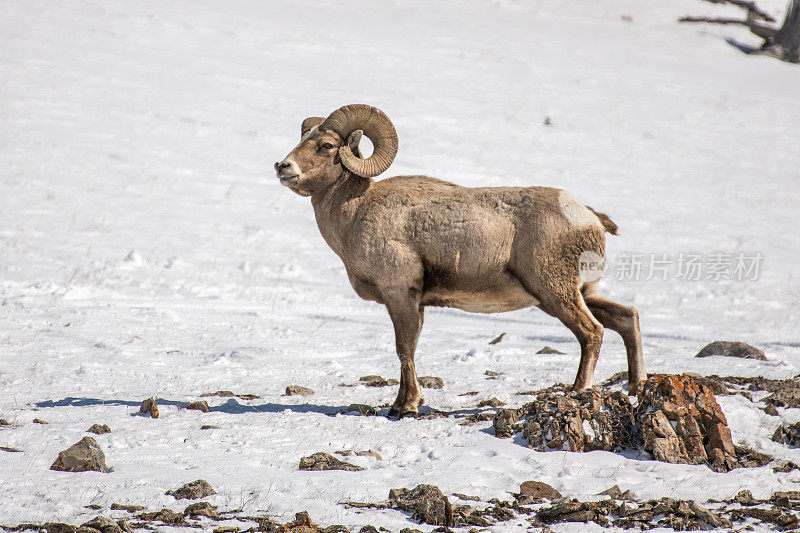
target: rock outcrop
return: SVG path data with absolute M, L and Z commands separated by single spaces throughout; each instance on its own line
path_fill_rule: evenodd
M 725 472 L 739 466 L 730 430 L 725 416 L 710 389 L 696 382 L 694 378 L 688 376 L 656 375 L 647 380 L 640 399 L 639 417 L 644 439 L 644 449 L 649 452 L 658 460 L 671 463 L 708 464 L 714 471 Z
M 636 405 L 622 392 L 600 387 L 574 392 L 566 386 L 553 386 L 538 393 L 536 400 L 518 409 L 501 409 L 494 417 L 493 424 L 497 437 L 510 437 L 521 428 L 529 446 L 538 450 L 566 450 L 576 452 L 599 450 L 611 451 L 629 448 L 648 451 L 656 460 L 673 463 L 706 464 L 714 470 L 723 472 L 731 469 L 756 464 L 750 459 L 740 462 L 723 412 L 716 400 L 712 389 L 705 384 L 703 378 L 686 375 L 651 375 L 645 383 Z

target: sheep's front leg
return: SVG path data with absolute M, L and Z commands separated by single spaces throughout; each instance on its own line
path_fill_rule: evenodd
M 394 326 L 396 343 L 396 350 L 400 361 L 401 369 L 400 384 L 397 398 L 389 411 L 389 417 L 401 417 L 417 414 L 419 406 L 423 400 L 417 378 L 414 361 L 414 355 L 423 320 L 424 309 L 420 304 L 421 295 L 419 291 L 413 289 L 406 291 L 397 291 L 388 296 L 384 294 L 384 301 Z

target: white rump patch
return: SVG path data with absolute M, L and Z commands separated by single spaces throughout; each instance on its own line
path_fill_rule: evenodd
M 574 226 L 583 226 L 592 225 L 596 226 L 602 230 L 603 226 L 595 214 L 566 191 L 561 190 L 558 197 L 559 207 L 562 213 L 569 223 Z

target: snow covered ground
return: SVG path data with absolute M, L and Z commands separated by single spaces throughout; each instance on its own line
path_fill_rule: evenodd
M 271 166 L 296 144 L 301 120 L 355 102 L 382 107 L 398 128 L 401 152 L 387 174 L 425 173 L 467 185 L 545 185 L 565 188 L 590 205 L 611 215 L 622 231 L 608 243 L 611 267 L 602 284 L 608 296 L 639 308 L 648 371 L 790 378 L 800 372 L 800 236 L 796 230 L 800 192 L 800 68 L 768 58 L 746 56 L 724 41 L 726 36 L 756 44 L 743 30 L 676 24 L 682 14 L 728 14 L 726 9 L 692 0 L 367 1 L 259 0 L 86 1 L 8 0 L 0 4 L 0 416 L 15 424 L 0 431 L 0 445 L 25 450 L 0 454 L 0 524 L 54 520 L 80 524 L 97 514 L 85 505 L 118 502 L 183 510 L 165 491 L 202 477 L 220 493 L 208 500 L 225 508 L 267 511 L 282 521 L 305 509 L 321 524 L 417 527 L 398 511 L 357 511 L 338 504 L 343 500 L 385 501 L 390 488 L 432 483 L 445 491 L 504 498 L 528 478 L 548 482 L 568 496 L 585 499 L 616 483 L 640 497 L 726 498 L 745 488 L 761 498 L 778 489 L 798 489 L 800 473 L 774 474 L 769 466 L 720 474 L 701 466 L 671 465 L 605 453 L 541 453 L 493 436 L 488 424 L 464 427 L 451 419 L 390 421 L 382 417 L 331 416 L 353 402 L 377 405 L 393 401 L 396 388 L 340 387 L 368 374 L 399 377 L 392 331 L 383 307 L 357 299 L 340 263 L 318 234 L 310 202 L 279 186 Z M 577 368 L 577 341 L 558 322 L 535 309 L 494 316 L 430 308 L 416 355 L 419 373 L 444 377 L 444 390 L 425 390 L 427 406 L 473 412 L 478 401 L 494 396 L 517 406 L 527 399 L 513 393 L 571 381 Z M 771 418 L 741 396 L 720 398 L 736 441 L 800 463 L 800 454 L 768 440 L 778 424 L 800 420 L 795 409 Z M 110 424 L 113 433 L 97 437 L 114 472 L 73 474 L 48 470 L 59 451 L 79 440 L 93 422 Z M 362 472 L 306 472 L 296 469 L 300 456 L 341 449 L 374 449 L 384 458 L 358 457 Z M 765 349 L 769 361 L 692 358 L 703 345 L 717 339 L 741 340 Z M 598 366 L 598 380 L 626 368 L 622 342 L 609 331 Z M 181 408 L 201 394 L 222 389 L 262 396 L 254 401 L 212 397 L 208 414 Z M 737 258 L 760 257 L 758 276 L 716 280 L 715 268 L 734 277 Z M 151 395 L 162 406 L 159 420 L 130 416 Z M 678 260 L 699 253 L 700 281 L 678 272 Z M 317 394 L 306 398 L 281 396 L 289 383 L 310 386 Z M 533 355 L 546 344 L 569 355 Z M 762 3 L 780 18 L 783 0 Z M 485 380 L 486 369 L 503 373 L 497 380 Z M 502 343 L 486 344 L 504 331 Z

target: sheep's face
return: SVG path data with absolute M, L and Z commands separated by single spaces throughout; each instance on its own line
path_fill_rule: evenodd
M 301 141 L 281 162 L 275 163 L 275 168 L 278 178 L 282 184 L 301 196 L 307 196 L 324 191 L 334 183 L 344 170 L 339 153 L 339 148 L 343 145 L 341 137 L 333 131 L 319 129 L 319 123 L 311 127 L 306 127 L 308 122 L 313 119 L 307 119 L 303 124 L 301 132 Z M 348 141 L 355 154 L 362 134 L 360 129 L 349 135 Z

